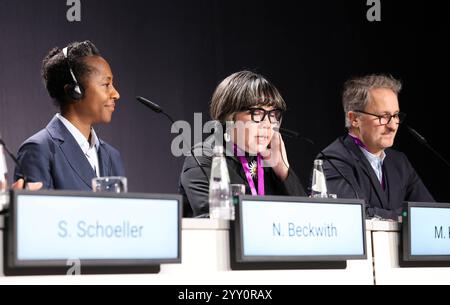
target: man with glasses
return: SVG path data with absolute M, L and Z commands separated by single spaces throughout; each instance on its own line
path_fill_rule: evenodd
M 221 145 L 225 141 L 225 155 L 231 184 L 244 184 L 246 188 L 246 194 L 258 196 L 269 195 L 283 195 L 302 196 L 306 194 L 298 178 L 289 165 L 285 146 L 280 134 L 273 129 L 279 128 L 282 120 L 282 113 L 286 108 L 285 102 L 275 86 L 261 75 L 248 71 L 242 71 L 233 74 L 224 79 L 217 87 L 213 95 L 210 107 L 211 118 L 224 127 L 219 139 L 212 137 L 194 148 L 196 155 L 199 149 L 202 153 L 198 157 L 202 169 L 192 156 L 188 156 L 185 160 L 180 177 L 180 192 L 184 197 L 184 202 L 188 202 L 190 206 L 185 206 L 184 217 L 206 215 L 209 210 L 208 198 L 209 190 L 209 178 L 211 170 L 213 145 Z
M 405 114 L 400 111 L 398 99 L 398 95 L 401 89 L 401 82 L 391 76 L 381 75 L 369 75 L 363 77 L 351 79 L 345 83 L 343 93 L 343 104 L 345 115 L 345 125 L 348 130 L 348 134 L 338 139 L 328 146 L 319 157 L 324 159 L 324 167 L 329 192 L 337 194 L 338 198 L 356 198 L 365 199 L 367 216 L 397 220 L 402 211 L 402 205 L 404 201 L 417 201 L 434 202 L 433 198 L 404 154 L 391 148 L 400 125 L 405 118 Z M 330 159 L 332 163 L 326 161 Z

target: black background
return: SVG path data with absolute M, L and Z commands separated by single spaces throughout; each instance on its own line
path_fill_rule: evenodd
M 57 110 L 48 97 L 40 76 L 41 60 L 53 46 L 63 47 L 71 41 L 92 40 L 111 64 L 115 78 L 115 84 L 121 95 L 111 124 L 95 127 L 100 136 L 121 151 L 125 162 L 130 191 L 176 193 L 179 175 L 183 159 L 171 155 L 171 143 L 176 135 L 170 133 L 170 122 L 135 102 L 135 95 L 143 95 L 158 103 L 175 118 L 193 122 L 194 112 L 203 112 L 203 122 L 209 121 L 208 106 L 214 88 L 223 78 L 236 71 L 247 69 L 263 74 L 276 85 L 287 102 L 289 110 L 284 119 L 284 126 L 314 140 L 316 147 L 304 142 L 285 139 L 290 163 L 306 186 L 314 156 L 337 137 L 345 132 L 344 119 L 340 98 L 342 84 L 348 77 L 370 73 L 389 73 L 405 82 L 399 98 L 402 111 L 408 113 L 407 122 L 421 132 L 436 149 L 449 160 L 447 112 L 448 95 L 447 74 L 449 48 L 446 44 L 448 23 L 443 7 L 408 1 L 381 1 L 381 22 L 369 22 L 365 15 L 369 8 L 365 0 L 339 1 L 228 1 L 221 0 L 157 1 L 82 0 L 82 21 L 70 23 L 66 18 L 67 6 L 65 0 L 0 0 L 0 133 L 13 151 L 28 137 L 45 126 Z M 450 193 L 445 172 L 449 169 L 401 128 L 394 147 L 405 152 L 437 200 L 450 202 Z

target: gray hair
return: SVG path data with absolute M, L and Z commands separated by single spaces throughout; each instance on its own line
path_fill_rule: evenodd
M 371 101 L 371 96 L 370 91 L 374 89 L 383 88 L 392 90 L 397 95 L 398 95 L 402 87 L 401 81 L 396 79 L 390 75 L 381 75 L 374 74 L 365 76 L 353 78 L 345 82 L 343 91 L 342 100 L 345 116 L 345 125 L 347 128 L 351 127 L 351 123 L 348 119 L 347 114 L 349 111 L 364 110 L 369 102 Z

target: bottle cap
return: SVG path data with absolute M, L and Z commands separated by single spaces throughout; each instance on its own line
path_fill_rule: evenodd
M 323 165 L 323 160 L 319 159 L 315 159 L 317 160 L 314 160 L 314 165 Z

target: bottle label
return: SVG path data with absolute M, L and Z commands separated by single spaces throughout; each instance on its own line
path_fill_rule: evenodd
M 321 172 L 315 169 L 314 168 L 313 176 L 314 178 L 315 176 L 314 183 L 312 186 L 312 191 L 318 192 L 321 193 L 325 193 L 327 192 L 326 179 L 324 173 Z
M 4 154 L 3 147 L 0 143 L 0 175 L 2 176 L 6 175 L 8 171 L 7 170 L 6 160 Z M 0 178 L 1 180 L 1 176 Z

